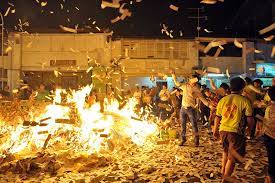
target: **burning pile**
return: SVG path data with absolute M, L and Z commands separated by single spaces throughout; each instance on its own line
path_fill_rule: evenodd
M 0 161 L 4 161 L 12 157 L 19 160 L 23 158 L 30 157 L 38 159 L 42 157 L 46 154 L 58 156 L 65 154 L 71 157 L 76 157 L 89 156 L 97 154 L 101 154 L 112 151 L 118 146 L 124 146 L 131 143 L 141 146 L 150 144 L 149 138 L 154 138 L 158 132 L 158 128 L 155 123 L 151 123 L 145 120 L 137 119 L 134 111 L 135 101 L 130 99 L 122 109 L 119 109 L 119 103 L 115 101 L 106 105 L 104 114 L 100 112 L 100 104 L 97 103 L 89 107 L 86 105 L 85 100 L 93 86 L 87 86 L 78 91 L 73 91 L 72 94 L 66 94 L 67 100 L 66 104 L 61 104 L 61 93 L 66 91 L 57 89 L 53 104 L 46 104 L 44 111 L 36 117 L 37 111 L 33 111 L 29 112 L 29 120 L 21 119 L 17 125 L 13 126 L 2 122 L 0 128 L 0 145 Z M 37 155 L 42 152 L 43 155 Z

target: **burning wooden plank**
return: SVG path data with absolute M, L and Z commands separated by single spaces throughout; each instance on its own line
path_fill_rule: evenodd
M 56 118 L 55 123 L 70 124 L 75 124 L 75 120 L 71 119 L 57 119 Z
M 37 133 L 40 135 L 45 134 L 47 134 L 49 133 L 49 131 L 41 131 Z
M 33 121 L 24 121 L 23 124 L 23 126 L 46 126 L 49 124 L 44 123 L 40 123 Z
M 46 117 L 48 118 L 41 119 L 40 122 L 41 123 L 46 121 L 52 118 L 50 117 Z
M 49 141 L 50 140 L 52 135 L 50 133 L 47 137 L 47 138 L 44 143 L 43 148 L 44 149 L 46 149 L 47 145 L 48 145 Z
M 109 134 L 100 134 L 100 137 L 107 138 L 109 137 Z
M 157 145 L 160 145 L 169 144 L 170 140 L 165 140 L 161 141 L 157 141 Z

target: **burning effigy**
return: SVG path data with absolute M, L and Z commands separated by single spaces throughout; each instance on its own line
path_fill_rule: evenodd
M 90 106 L 86 105 L 86 98 L 92 90 L 92 86 L 87 86 L 77 91 L 72 91 L 70 95 L 60 88 L 56 92 L 52 103 L 48 103 L 36 107 L 32 104 L 31 109 L 26 110 L 26 117 L 14 117 L 10 123 L 1 120 L 0 153 L 0 172 L 5 172 L 11 170 L 20 173 L 24 173 L 33 169 L 41 169 L 43 161 L 48 170 L 50 164 L 54 161 L 59 160 L 60 164 L 52 166 L 51 171 L 54 172 L 61 167 L 62 162 L 69 161 L 76 159 L 80 162 L 79 158 L 89 159 L 88 164 L 92 159 L 102 163 L 102 157 L 111 152 L 120 150 L 118 149 L 129 145 L 142 146 L 154 145 L 152 139 L 156 138 L 158 131 L 158 127 L 154 120 L 149 120 L 140 118 L 135 112 L 135 100 L 131 98 L 121 107 L 118 101 L 115 100 L 109 103 L 105 103 L 104 112 L 100 111 L 100 104 L 96 103 Z M 66 103 L 61 101 L 61 94 L 66 95 Z M 28 160 L 30 161 L 24 164 Z

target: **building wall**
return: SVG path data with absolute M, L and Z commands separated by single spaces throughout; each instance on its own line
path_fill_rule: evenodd
M 61 80 L 55 78 L 54 71 L 58 71 L 62 73 L 63 77 L 76 76 L 79 83 L 91 83 L 91 77 L 84 77 L 82 73 L 86 71 L 90 66 L 98 64 L 105 65 L 109 65 L 111 58 L 111 51 L 110 42 L 107 42 L 108 34 L 9 34 L 9 40 L 11 41 L 13 49 L 9 54 L 9 61 L 10 65 L 7 67 L 9 70 L 9 85 L 13 88 L 18 87 L 20 79 L 24 78 L 24 72 L 31 72 L 33 71 L 46 72 L 39 75 L 48 75 L 48 77 L 40 77 L 45 78 L 42 82 L 48 82 L 49 77 L 51 81 L 60 80 L 57 82 L 64 82 Z M 41 80 L 36 78 L 37 82 Z
M 77 35 L 71 34 L 42 34 L 40 35 L 26 35 L 22 36 L 22 64 L 22 68 L 25 69 L 35 68 L 39 70 L 45 69 L 48 70 L 53 70 L 54 68 L 50 66 L 50 60 L 76 60 L 76 66 L 78 66 L 82 69 L 88 69 L 88 56 L 92 61 L 95 60 L 99 63 L 103 64 L 107 64 L 110 59 L 110 52 L 108 49 L 108 43 L 106 43 L 106 35 L 102 35 L 78 34 Z M 44 64 L 44 68 L 40 67 L 43 62 Z M 61 70 L 66 69 L 66 67 L 62 67 Z
M 220 69 L 222 73 L 226 73 L 226 69 L 228 69 L 230 73 L 243 73 L 243 69 L 244 69 L 243 65 L 243 61 L 242 57 L 216 57 L 218 58 L 212 57 L 201 57 L 201 63 L 203 67 L 213 67 L 218 68 Z
M 106 83 L 119 90 L 126 89 L 125 82 L 130 81 L 129 85 L 151 85 L 149 78 L 152 76 L 157 77 L 161 74 L 169 75 L 171 69 L 175 69 L 178 76 L 187 76 L 192 74 L 193 68 L 198 66 L 209 67 L 219 67 L 224 74 L 227 68 L 230 73 L 243 73 L 249 71 L 247 64 L 251 64 L 254 60 L 254 54 L 249 56 L 245 50 L 254 48 L 254 44 L 244 43 L 244 53 L 242 57 L 201 57 L 199 60 L 198 51 L 193 40 L 183 40 L 131 39 L 109 40 L 110 35 L 106 34 L 18 34 L 10 33 L 9 40 L 12 44 L 12 49 L 6 58 L 5 68 L 8 69 L 8 82 L 12 89 L 18 86 L 20 79 L 24 78 L 24 73 L 39 72 L 43 80 L 53 80 L 56 82 L 62 82 L 62 76 L 55 78 L 54 71 L 60 71 L 66 79 L 71 76 L 77 76 L 76 80 L 80 83 L 90 83 L 92 73 L 86 74 L 86 70 L 91 66 L 94 66 L 93 72 L 99 75 L 105 75 L 110 72 L 110 78 L 103 80 L 97 77 L 92 77 L 93 83 L 103 91 L 107 91 L 107 87 Z M 66 61 L 64 65 L 58 65 L 58 61 Z M 117 62 L 116 68 L 110 63 Z M 172 87 L 169 79 L 167 84 Z M 113 69 L 120 72 L 111 72 Z M 41 78 L 36 80 L 41 81 Z M 205 40 L 210 41 L 213 39 Z
M 169 75 L 171 69 L 175 69 L 178 75 L 183 76 L 190 75 L 192 72 L 192 68 L 198 65 L 198 51 L 195 49 L 193 41 L 183 40 L 161 40 L 139 39 L 121 39 L 113 42 L 114 48 L 112 51 L 112 56 L 117 59 L 121 58 L 120 59 L 121 67 L 123 71 L 121 74 L 122 81 L 120 86 L 117 87 L 126 90 L 130 87 L 136 86 L 135 84 L 147 86 L 154 86 L 154 84 L 150 81 L 149 77 L 152 76 L 157 77 L 161 74 Z M 174 86 L 169 79 L 168 83 L 168 87 L 172 88 Z M 127 83 L 130 85 L 129 87 Z
M 127 91 L 132 89 L 136 86 L 142 87 L 140 86 L 146 86 L 150 88 L 155 87 L 157 86 L 157 82 L 164 83 L 168 84 L 167 85 L 167 87 L 171 92 L 175 85 L 172 78 L 173 77 L 169 77 L 165 80 L 163 80 L 158 78 L 154 78 L 157 80 L 151 82 L 150 77 L 139 77 L 131 76 L 133 77 L 124 78 L 122 79 L 123 89 Z M 178 81 L 182 81 L 184 79 L 181 77 L 177 77 Z
M 9 60 L 10 60 L 8 56 L 3 56 L 3 62 L 2 60 L 2 56 L 0 56 L 0 90 L 2 87 L 2 81 L 3 83 L 3 87 L 8 84 L 8 80 L 9 74 L 7 68 L 8 66 L 9 68 Z M 4 68 L 3 70 L 1 69 Z M 3 76 L 2 74 L 3 71 Z
M 193 41 L 181 40 L 149 40 L 121 39 L 121 45 L 122 59 L 121 63 L 125 70 L 128 75 L 141 76 L 149 76 L 153 74 L 162 73 L 169 73 L 169 70 L 173 69 L 177 69 L 179 74 L 190 74 L 192 71 L 192 67 L 197 66 L 198 64 L 198 53 L 194 46 Z

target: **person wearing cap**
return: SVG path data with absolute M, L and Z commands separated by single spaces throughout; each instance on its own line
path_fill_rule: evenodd
M 188 117 L 192 125 L 192 129 L 195 137 L 194 140 L 195 146 L 198 147 L 199 145 L 199 136 L 197 122 L 195 115 L 196 113 L 196 99 L 200 99 L 206 106 L 209 106 L 209 102 L 204 98 L 200 90 L 197 85 L 198 79 L 197 77 L 193 77 L 186 83 L 181 83 L 177 81 L 176 76 L 174 71 L 171 71 L 172 77 L 174 82 L 177 87 L 182 90 L 182 106 L 180 112 L 180 118 L 182 130 L 181 135 L 181 143 L 178 145 L 183 146 L 186 141 L 186 129 L 187 117 Z

